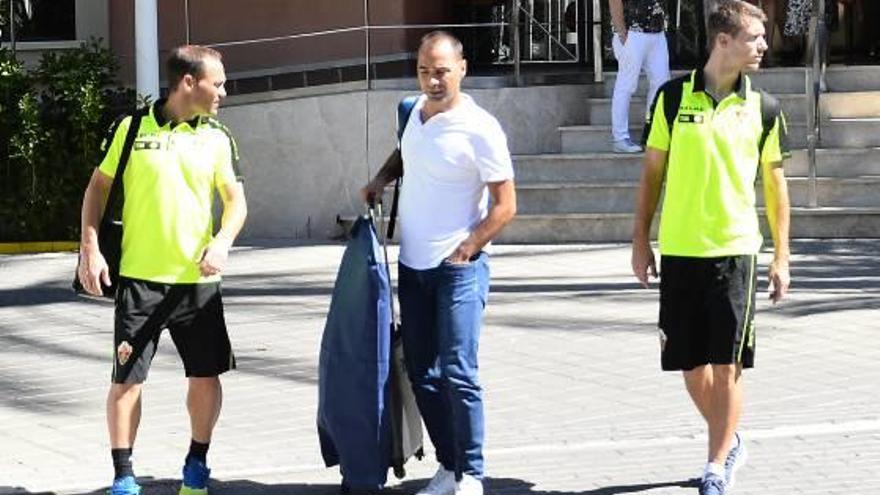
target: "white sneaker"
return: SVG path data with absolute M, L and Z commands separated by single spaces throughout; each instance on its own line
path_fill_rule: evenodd
M 435 474 L 426 486 L 417 492 L 416 495 L 453 495 L 456 491 L 456 487 L 455 472 L 447 470 L 441 465 Z
M 483 495 L 483 484 L 481 480 L 467 474 L 463 474 L 461 479 L 457 484 L 455 494 L 458 495 Z
M 627 153 L 629 154 L 642 152 L 643 151 L 642 147 L 636 144 L 630 139 L 624 139 L 622 140 L 618 140 L 613 142 L 613 146 L 614 152 L 619 153 Z

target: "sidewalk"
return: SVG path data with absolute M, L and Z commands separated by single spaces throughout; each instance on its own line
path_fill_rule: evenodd
M 701 422 L 687 396 L 680 375 L 659 372 L 656 290 L 640 290 L 630 273 L 628 245 L 561 245 L 557 246 L 497 246 L 492 259 L 493 283 L 481 346 L 481 371 L 486 397 L 488 494 L 522 495 L 697 494 L 686 482 L 702 469 L 706 441 Z M 880 494 L 880 240 L 794 243 L 792 294 L 785 303 L 773 308 L 766 300 L 766 253 L 761 258 L 756 369 L 745 374 L 747 403 L 743 423 L 751 460 L 740 473 L 734 494 Z M 224 377 L 225 404 L 208 459 L 213 469 L 212 495 L 265 494 L 333 495 L 338 491 L 338 471 L 322 467 L 315 426 L 318 347 L 342 246 L 268 246 L 236 249 L 224 285 L 228 322 L 240 369 Z M 104 402 L 112 360 L 112 305 L 77 300 L 68 289 L 75 262 L 74 254 L 0 256 L 0 495 L 21 493 L 98 494 L 113 477 L 104 422 Z M 135 452 L 135 470 L 147 483 L 144 495 L 175 494 L 182 460 L 189 442 L 182 368 L 169 337 L 165 334 L 145 389 L 143 419 Z M 427 458 L 410 462 L 404 484 L 392 483 L 397 494 L 412 494 L 437 466 Z

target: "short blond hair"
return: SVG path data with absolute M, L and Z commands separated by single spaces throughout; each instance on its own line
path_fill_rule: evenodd
M 745 28 L 747 19 L 756 19 L 762 22 L 767 22 L 767 15 L 759 7 L 742 0 L 715 0 L 714 4 L 710 11 L 707 26 L 707 43 L 710 51 L 714 46 L 717 36 L 722 33 L 735 37 Z
M 180 45 L 172 50 L 166 62 L 167 76 L 169 84 L 169 90 L 174 90 L 178 85 L 185 75 L 189 74 L 198 79 L 202 77 L 204 73 L 205 59 L 212 58 L 222 62 L 222 55 L 218 51 L 211 48 L 197 45 Z

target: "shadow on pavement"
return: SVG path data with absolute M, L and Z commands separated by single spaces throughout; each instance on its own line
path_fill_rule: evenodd
M 516 478 L 490 478 L 486 478 L 485 489 L 487 495 L 608 495 L 641 493 L 661 488 L 690 488 L 695 486 L 696 480 L 688 480 L 611 486 L 581 491 L 543 491 L 534 489 L 534 483 Z M 247 480 L 230 480 L 226 481 L 212 480 L 209 486 L 211 495 L 339 495 L 339 484 L 314 484 L 292 483 L 265 484 Z M 176 495 L 179 484 L 179 480 L 155 480 L 144 478 L 139 480 L 143 486 L 142 495 Z M 395 495 L 412 495 L 425 485 L 427 479 L 408 481 L 374 494 Z M 106 493 L 105 489 L 75 494 L 76 495 L 102 495 Z M 367 495 L 355 490 L 351 495 Z M 27 491 L 10 493 L 31 494 Z M 0 494 L 6 493 L 0 487 Z
M 31 492 L 21 487 L 15 487 L 0 485 L 0 495 L 55 495 L 50 492 Z
M 212 480 L 209 485 L 209 494 L 214 495 L 284 495 L 288 494 L 295 495 L 339 495 L 339 485 L 321 484 L 288 483 L 274 484 L 264 484 L 247 480 L 232 480 L 226 481 Z M 142 486 L 141 495 L 177 495 L 180 484 L 179 480 L 140 478 L 137 479 Z M 106 495 L 106 487 L 95 491 L 78 493 L 74 495 Z

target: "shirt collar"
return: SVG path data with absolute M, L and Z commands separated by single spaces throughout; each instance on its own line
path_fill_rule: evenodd
M 163 127 L 170 122 L 165 116 L 162 110 L 167 103 L 167 98 L 161 98 L 154 103 L 151 108 L 151 113 L 156 122 L 159 127 Z M 202 120 L 200 116 L 197 116 L 187 122 L 192 129 L 194 129 L 200 124 Z
M 693 91 L 698 92 L 705 92 L 705 75 L 702 68 L 698 68 L 693 71 L 692 77 Z M 748 78 L 744 74 L 740 73 L 734 86 L 736 94 L 743 100 L 747 99 L 748 83 Z

